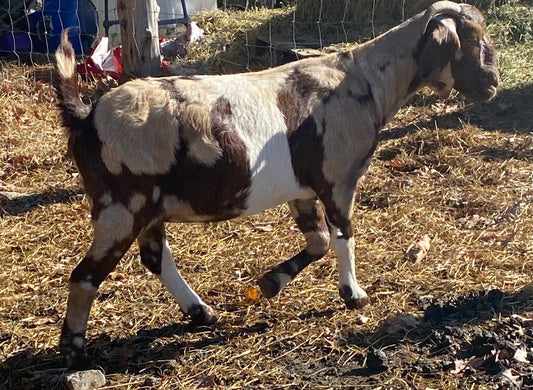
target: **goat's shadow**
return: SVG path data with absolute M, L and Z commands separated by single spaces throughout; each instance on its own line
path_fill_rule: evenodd
M 8 192 L 0 192 L 0 217 L 5 216 L 17 216 L 28 212 L 38 207 L 59 203 L 70 203 L 79 200 L 79 195 L 83 194 L 83 190 L 81 188 L 75 189 L 64 189 L 60 188 L 33 194 L 20 194 Z
M 253 325 L 246 325 L 242 322 L 213 327 L 197 327 L 184 323 L 175 323 L 160 328 L 139 330 L 133 337 L 112 339 L 104 334 L 88 342 L 88 350 L 93 366 L 103 368 L 107 374 L 148 372 L 155 377 L 174 369 L 174 364 L 182 364 L 181 357 L 188 351 L 214 345 L 223 345 L 234 339 L 267 332 L 271 325 L 267 322 L 259 322 Z M 501 316 L 505 317 L 530 311 L 533 306 L 533 285 L 529 285 L 521 290 L 514 292 L 501 292 L 500 290 L 480 291 L 465 297 L 457 297 L 447 302 L 427 306 L 424 311 L 425 316 L 419 325 L 407 331 L 389 334 L 380 330 L 372 332 L 360 331 L 349 331 L 343 335 L 344 345 L 355 345 L 362 348 L 395 348 L 407 342 L 418 344 L 426 340 L 434 333 L 452 326 L 457 327 L 479 324 Z M 30 382 L 33 388 L 47 388 L 55 384 L 66 371 L 56 349 L 47 349 L 37 353 L 32 349 L 27 349 L 0 363 L 0 384 L 12 389 L 22 388 Z M 316 318 L 328 317 L 335 313 L 333 309 L 322 312 L 312 309 L 299 315 L 300 321 L 312 321 Z M 374 374 L 366 368 L 352 368 L 343 375 L 366 376 Z M 173 338 L 177 341 L 170 341 L 159 347 L 157 341 L 161 338 Z M 180 341 L 195 332 L 195 341 Z
M 209 327 L 196 326 L 186 323 L 175 323 L 159 328 L 139 330 L 136 335 L 129 338 L 119 338 L 113 339 L 105 334 L 89 341 L 87 345 L 87 351 L 91 360 L 92 368 L 104 370 L 106 374 L 149 372 L 154 376 L 173 369 L 174 364 L 181 364 L 180 357 L 184 355 L 186 351 L 200 349 L 213 345 L 224 345 L 231 339 L 265 332 L 269 326 L 266 322 L 260 322 L 253 325 L 233 324 L 222 329 Z M 56 387 L 61 386 L 61 379 L 68 371 L 64 365 L 64 361 L 55 348 L 49 348 L 36 353 L 33 348 L 28 348 L 0 363 L 0 388 L 19 389 L 27 388 L 35 389 Z M 199 334 L 195 341 L 172 341 L 159 348 L 153 344 L 160 338 L 175 338 L 183 340 L 192 334 Z

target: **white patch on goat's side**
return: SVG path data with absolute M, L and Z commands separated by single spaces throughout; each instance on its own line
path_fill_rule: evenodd
M 152 202 L 155 203 L 159 200 L 161 194 L 161 190 L 160 187 L 156 186 L 153 188 L 152 197 Z
M 186 312 L 193 306 L 198 305 L 207 306 L 182 277 L 179 273 L 174 262 L 168 242 L 165 239 L 165 243 L 163 247 L 161 263 L 161 274 L 158 276 L 161 282 L 167 289 L 184 312 Z
M 287 135 L 287 130 L 284 118 L 277 105 L 277 92 L 285 81 L 286 74 L 272 71 L 255 74 L 235 75 L 225 76 L 217 79 L 218 83 L 213 86 L 218 94 L 229 102 L 236 131 L 246 146 L 252 178 L 247 202 L 247 208 L 242 215 L 251 215 L 294 199 L 304 199 L 311 198 L 315 195 L 310 189 L 301 187 L 296 179 L 292 166 Z
M 113 244 L 126 238 L 132 233 L 134 220 L 133 214 L 123 205 L 119 203 L 115 203 L 101 210 L 97 220 L 93 221 L 94 237 L 89 253 L 96 261 L 101 260 L 108 252 L 112 248 Z
M 130 198 L 129 205 L 129 210 L 134 213 L 136 213 L 142 209 L 142 208 L 146 203 L 146 198 L 143 194 L 137 193 Z
M 222 155 L 222 151 L 219 145 L 209 142 L 202 138 L 198 137 L 188 142 L 188 149 L 187 153 L 188 157 L 204 165 L 208 166 L 212 166 L 219 160 Z
M 191 101 L 180 105 L 176 112 L 176 114 L 179 120 L 181 135 L 186 144 L 188 149 L 187 154 L 188 157 L 204 165 L 213 166 L 222 155 L 222 151 L 218 142 L 212 134 L 213 127 L 211 110 L 213 102 L 207 99 L 207 96 L 197 96 L 195 99 L 194 95 L 203 92 L 207 95 L 211 85 L 196 83 L 190 86 L 190 81 L 182 80 L 175 81 L 175 87 L 180 89 Z M 209 80 L 216 80 L 213 77 Z M 194 88 L 194 92 L 189 89 Z
M 131 81 L 105 94 L 100 100 L 95 110 L 95 117 L 94 121 L 98 136 L 102 142 L 102 158 L 108 170 L 114 174 L 121 174 L 121 163 L 128 168 L 133 174 L 163 174 L 167 172 L 175 161 L 175 152 L 179 147 L 179 126 L 175 111 L 175 102 L 169 98 L 169 92 L 160 88 L 160 83 L 154 79 L 141 79 Z

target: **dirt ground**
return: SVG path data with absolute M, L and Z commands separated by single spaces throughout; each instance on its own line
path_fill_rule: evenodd
M 338 296 L 334 253 L 311 265 L 274 299 L 266 300 L 257 289 L 256 278 L 270 267 L 294 255 L 304 242 L 285 205 L 249 218 L 214 224 L 169 224 L 169 241 L 181 274 L 220 316 L 220 322 L 214 327 L 192 327 L 160 283 L 140 264 L 137 247 L 133 247 L 101 287 L 89 319 L 88 350 L 94 367 L 106 374 L 106 389 L 508 389 L 533 388 L 533 171 L 533 46 L 530 41 L 508 44 L 500 33 L 498 43 L 503 84 L 496 99 L 484 104 L 467 104 L 456 94 L 443 103 L 426 91 L 418 95 L 381 134 L 381 140 L 370 169 L 356 196 L 354 220 L 358 278 L 374 303 L 360 311 L 347 311 Z M 66 145 L 55 107 L 55 95 L 50 85 L 36 78 L 33 67 L 7 65 L 0 79 L 0 389 L 62 389 L 66 370 L 56 348 L 65 311 L 69 274 L 90 246 L 91 236 L 88 209 L 75 167 L 66 154 Z M 409 249 L 423 239 L 428 252 L 418 260 Z

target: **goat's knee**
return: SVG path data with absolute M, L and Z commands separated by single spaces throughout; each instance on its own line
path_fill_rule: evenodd
M 320 259 L 328 252 L 330 244 L 330 237 L 324 215 L 317 200 L 307 200 L 303 201 L 295 201 L 289 203 L 292 214 L 298 226 L 306 238 L 306 247 L 296 255 L 290 259 L 276 266 L 262 276 L 258 281 L 258 283 L 264 296 L 268 298 L 274 297 L 284 287 L 291 281 L 306 267 L 311 263 Z

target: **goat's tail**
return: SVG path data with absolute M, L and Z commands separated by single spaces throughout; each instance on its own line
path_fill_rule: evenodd
M 55 54 L 56 62 L 56 67 L 59 78 L 59 82 L 56 86 L 60 106 L 64 123 L 68 127 L 70 131 L 75 131 L 77 122 L 83 120 L 88 116 L 92 109 L 90 105 L 84 103 L 81 98 L 77 78 L 75 52 L 68 38 L 68 28 L 62 32 L 60 44 Z

